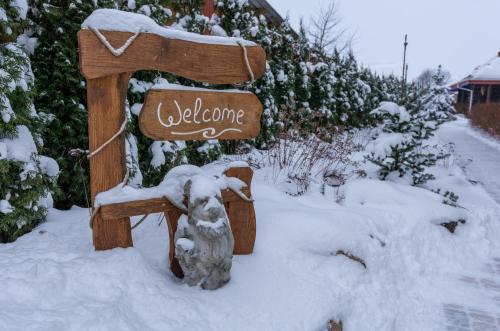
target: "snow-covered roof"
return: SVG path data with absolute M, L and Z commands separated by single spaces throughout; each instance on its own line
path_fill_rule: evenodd
M 250 5 L 254 7 L 254 8 L 258 10 L 262 10 L 264 15 L 269 22 L 276 24 L 282 24 L 280 23 L 284 21 L 282 17 L 278 12 L 268 1 L 264 0 L 249 0 Z
M 500 56 L 498 55 L 489 60 L 485 63 L 476 67 L 470 74 L 461 80 L 461 82 L 470 81 L 485 81 L 496 80 L 500 81 Z

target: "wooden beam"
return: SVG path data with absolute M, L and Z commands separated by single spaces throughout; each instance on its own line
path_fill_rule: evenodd
M 100 78 L 87 80 L 89 146 L 91 152 L 100 147 L 118 131 L 125 118 L 125 101 L 130 73 L 124 73 Z M 126 172 L 125 149 L 124 134 L 115 139 L 100 152 L 90 158 L 90 173 L 91 201 L 95 201 L 95 196 L 99 193 L 110 189 L 122 182 Z M 102 250 L 120 247 L 129 247 L 133 245 L 131 233 L 130 220 L 124 216 L 111 220 L 104 220 L 99 213 L 95 218 L 93 224 L 93 242 L 96 250 Z
M 164 198 L 155 198 L 153 199 L 141 200 L 119 203 L 110 204 L 101 206 L 99 214 L 102 219 L 108 221 L 141 215 L 154 213 L 174 211 L 179 210 L 179 209 Z M 224 202 L 242 201 L 247 203 L 237 195 L 231 191 L 226 189 L 227 190 L 222 190 L 222 198 Z M 250 191 L 247 187 L 241 190 L 246 196 L 250 196 Z
M 142 70 L 157 70 L 167 72 L 190 79 L 215 84 L 228 84 L 243 83 L 250 80 L 250 74 L 246 66 L 243 54 L 243 49 L 238 45 L 227 45 L 207 44 L 177 39 L 172 39 L 149 33 L 141 33 L 120 56 L 114 56 L 92 31 L 83 29 L 78 32 L 80 59 L 80 70 L 87 79 L 92 79 L 109 75 Z M 246 46 L 249 62 L 256 79 L 262 76 L 265 70 L 265 51 L 259 46 Z M 118 48 L 125 44 L 133 34 L 129 32 L 122 32 L 100 31 L 114 48 Z

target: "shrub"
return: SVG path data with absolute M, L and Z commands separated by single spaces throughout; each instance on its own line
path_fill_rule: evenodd
M 359 146 L 354 143 L 351 135 L 346 133 L 334 135 L 331 142 L 326 142 L 314 136 L 304 138 L 299 135 L 292 132 L 288 132 L 282 136 L 272 148 L 265 152 L 266 156 L 265 164 L 271 168 L 271 178 L 273 182 L 285 187 L 286 192 L 293 195 L 300 195 L 306 192 L 313 180 L 320 177 L 322 181 L 326 173 L 335 173 L 343 175 L 346 169 L 353 164 L 350 158 L 352 152 L 359 150 Z
M 46 217 L 47 208 L 51 207 L 51 195 L 59 170 L 57 163 L 52 159 L 38 154 L 38 149 L 43 143 L 40 137 L 42 129 L 45 124 L 45 116 L 36 113 L 32 100 L 33 76 L 31 70 L 28 56 L 16 43 L 0 44 L 0 171 L 0 242 L 8 242 L 16 240 L 19 236 L 29 231 Z

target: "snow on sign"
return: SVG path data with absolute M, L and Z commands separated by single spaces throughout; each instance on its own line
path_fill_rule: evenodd
M 132 246 L 130 217 L 158 212 L 167 213 L 170 239 L 172 244 L 178 220 L 184 208 L 166 197 L 139 199 L 129 196 L 119 203 L 100 205 L 96 199 L 100 193 L 112 191 L 118 187 L 126 187 L 128 176 L 124 134 L 127 123 L 125 108 L 128 85 L 131 75 L 138 70 L 155 70 L 167 72 L 193 80 L 215 84 L 238 84 L 251 82 L 264 75 L 266 59 L 264 49 L 255 43 L 239 38 L 207 36 L 181 31 L 160 26 L 147 16 L 111 9 L 98 9 L 85 19 L 78 34 L 80 69 L 87 82 L 89 149 L 91 200 L 93 204 L 91 223 L 94 247 L 98 250 Z M 149 92 L 140 117 L 140 126 L 143 133 L 156 140 L 242 139 L 255 137 L 259 132 L 262 106 L 254 94 L 242 91 L 219 91 L 167 85 L 157 87 Z M 227 190 L 221 192 L 235 239 L 234 254 L 252 254 L 255 238 L 255 212 L 251 198 L 250 186 L 253 172 L 248 166 L 231 169 L 227 176 L 241 179 L 246 185 L 246 198 Z M 171 268 L 177 276 L 183 275 L 174 256 L 174 249 L 171 244 L 169 257 Z
M 238 38 L 207 36 L 172 29 L 159 26 L 147 16 L 110 9 L 101 9 L 96 11 L 84 21 L 78 35 L 81 71 L 85 78 L 92 79 L 127 72 L 133 72 L 141 70 L 157 70 L 171 73 L 198 81 L 217 84 L 225 84 L 244 83 L 250 80 L 248 66 L 256 78 L 262 76 L 265 70 L 265 51 L 255 43 Z M 242 56 L 243 50 L 247 56 Z
M 189 89 L 176 85 L 166 85 L 152 88 L 148 93 L 139 117 L 139 124 L 142 133 L 155 140 L 183 140 L 232 139 L 246 139 L 256 137 L 260 130 L 260 118 L 262 111 L 262 105 L 256 96 L 249 92 L 235 90 L 231 91 L 218 91 L 203 89 Z

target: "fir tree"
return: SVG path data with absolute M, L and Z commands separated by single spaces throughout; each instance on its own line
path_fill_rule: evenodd
M 180 1 L 174 2 L 173 6 L 177 13 L 176 22 L 176 26 L 181 29 L 191 32 L 201 34 L 205 32 L 210 26 L 210 18 L 202 15 L 201 10 L 203 4 L 203 0 L 190 0 L 188 1 Z
M 217 16 L 216 21 L 219 26 L 225 31 L 228 36 L 239 37 L 246 39 L 251 39 L 256 36 L 254 14 L 251 7 L 248 2 L 248 0 L 220 0 L 216 2 Z
M 427 143 L 428 139 L 432 137 L 439 124 L 427 116 L 428 112 L 422 92 L 414 83 L 406 87 L 407 94 L 405 107 L 391 102 L 384 102 L 371 113 L 382 118 L 382 125 L 383 133 L 370 145 L 371 155 L 366 158 L 381 167 L 379 173 L 381 179 L 385 179 L 392 173 L 397 173 L 400 178 L 410 174 L 412 185 L 420 185 L 434 178 L 433 174 L 426 172 L 428 168 L 435 165 L 437 161 L 448 155 L 444 147 Z
M 384 180 L 392 173 L 396 173 L 401 177 L 405 176 L 410 170 L 410 164 L 413 159 L 413 152 L 417 146 L 418 142 L 412 135 L 412 126 L 410 113 L 403 107 L 391 102 L 382 102 L 379 108 L 375 109 L 372 114 L 379 117 L 382 122 L 382 132 L 371 144 L 367 149 L 372 153 L 366 158 L 380 167 L 379 174 L 380 179 Z
M 335 109 L 335 101 L 334 86 L 336 83 L 335 73 L 337 64 L 330 58 L 321 56 L 313 51 L 313 62 L 309 64 L 311 75 L 311 98 L 309 103 L 314 115 L 315 128 L 314 133 L 324 140 L 329 140 L 334 130 L 331 127 L 332 119 Z
M 365 84 L 364 88 L 366 93 L 364 99 L 362 114 L 362 125 L 373 125 L 377 123 L 375 117 L 370 115 L 371 110 L 377 108 L 382 100 L 385 100 L 385 95 L 383 89 L 383 79 L 378 75 L 366 68 L 360 68 L 360 77 L 361 81 Z
M 351 101 L 352 101 L 349 97 L 353 89 L 351 78 L 353 74 L 350 62 L 353 58 L 343 58 L 341 54 L 335 48 L 334 53 L 332 58 L 335 65 L 333 69 L 335 77 L 335 81 L 333 85 L 333 91 L 334 97 L 332 109 L 332 116 L 330 116 L 330 121 L 335 125 L 345 125 L 345 124 L 349 118 L 352 108 Z
M 422 115 L 427 123 L 434 126 L 438 126 L 445 122 L 453 119 L 454 117 L 455 110 L 453 106 L 453 98 L 448 91 L 447 87 L 445 85 L 445 81 L 446 77 L 440 65 L 432 77 L 432 82 L 429 88 L 423 97 L 423 107 L 424 111 Z
M 259 135 L 255 141 L 256 148 L 267 149 L 275 140 L 277 127 L 276 122 L 278 118 L 278 109 L 275 98 L 275 89 L 276 83 L 272 68 L 274 62 L 271 57 L 272 53 L 272 40 L 271 36 L 272 32 L 268 27 L 266 19 L 263 15 L 254 17 L 252 27 L 253 40 L 257 42 L 265 50 L 267 59 L 266 64 L 266 69 L 264 75 L 259 79 L 253 83 L 250 89 L 256 94 L 263 105 L 263 113 L 261 117 L 261 130 Z
M 18 35 L 23 32 L 24 28 L 27 26 L 26 15 L 27 7 L 25 7 L 22 1 L 15 2 L 11 0 L 0 0 L 0 42 L 2 43 L 15 41 Z
M 52 159 L 38 154 L 38 150 L 43 144 L 41 137 L 47 118 L 44 114 L 36 112 L 32 102 L 33 88 L 33 76 L 28 55 L 17 43 L 1 43 L 0 48 L 0 221 L 0 243 L 12 241 L 21 235 L 29 231 L 45 218 L 47 210 L 51 205 L 51 193 L 55 188 L 55 183 L 59 170 L 56 162 Z M 7 19 L 2 21 L 1 30 L 7 35 L 2 34 L 2 40 L 15 40 L 20 27 L 25 25 L 25 8 L 14 8 L 10 1 L 0 1 L 0 9 L 8 13 Z
M 37 92 L 35 102 L 38 109 L 51 115 L 52 120 L 48 125 L 45 152 L 57 159 L 62 169 L 58 182 L 62 190 L 62 194 L 56 196 L 57 207 L 67 208 L 74 204 L 87 206 L 88 182 L 88 163 L 83 159 L 76 159 L 70 154 L 73 149 L 86 150 L 88 145 L 87 126 L 86 91 L 85 80 L 79 72 L 76 34 L 85 18 L 98 8 L 113 8 L 140 13 L 149 16 L 159 24 L 164 24 L 170 17 L 171 12 L 163 6 L 168 1 L 152 0 L 119 1 L 111 0 L 81 1 L 77 0 L 52 0 L 48 1 L 32 0 L 31 7 L 31 29 L 38 40 L 38 45 L 32 57 L 36 80 Z M 148 163 L 151 159 L 148 150 L 152 142 L 139 133 L 135 118 L 132 116 L 127 140 L 130 148 L 136 145 L 138 154 L 145 157 L 141 164 L 146 170 L 146 179 L 150 179 Z M 152 82 L 161 75 L 157 72 L 139 72 L 134 75 L 135 85 Z M 133 109 L 140 108 L 146 90 L 130 92 L 129 97 Z M 134 174 L 141 176 L 137 161 L 134 157 L 132 166 Z M 134 90 L 134 81 L 131 81 L 131 90 Z M 137 143 L 130 145 L 131 141 Z
M 295 85 L 294 87 L 295 103 L 296 110 L 293 119 L 294 122 L 299 123 L 302 129 L 310 132 L 312 128 L 311 122 L 312 118 L 312 111 L 310 106 L 311 92 L 311 77 L 309 67 L 310 55 L 311 51 L 306 30 L 301 19 L 299 35 L 294 45 Z
M 30 13 L 33 36 L 38 38 L 38 44 L 32 56 L 32 62 L 34 73 L 36 77 L 35 85 L 37 93 L 34 102 L 39 111 L 49 114 L 51 119 L 47 124 L 47 130 L 44 136 L 46 143 L 43 149 L 45 153 L 56 159 L 61 168 L 58 184 L 62 193 L 55 196 L 57 208 L 68 208 L 75 203 L 82 206 L 87 206 L 86 191 L 83 187 L 88 187 L 88 165 L 85 161 L 80 162 L 70 155 L 71 150 L 76 149 L 86 150 L 88 146 L 86 98 L 86 82 L 79 72 L 77 42 L 76 35 L 84 19 L 98 6 L 114 6 L 113 1 L 45 0 L 32 0 Z
M 274 97 L 274 93 L 275 79 L 270 67 L 269 63 L 266 63 L 266 70 L 262 78 L 256 81 L 253 88 L 254 93 L 256 94 L 263 105 L 263 113 L 261 117 L 261 131 L 255 142 L 256 147 L 262 149 L 266 149 L 275 141 L 276 133 L 276 122 L 278 110 Z
M 271 57 L 272 55 L 272 69 L 276 84 L 275 87 L 275 96 L 280 115 L 280 124 L 286 132 L 298 119 L 296 115 L 295 92 L 295 76 L 294 53 L 295 41 L 288 19 L 285 19 L 280 26 L 273 31 Z

